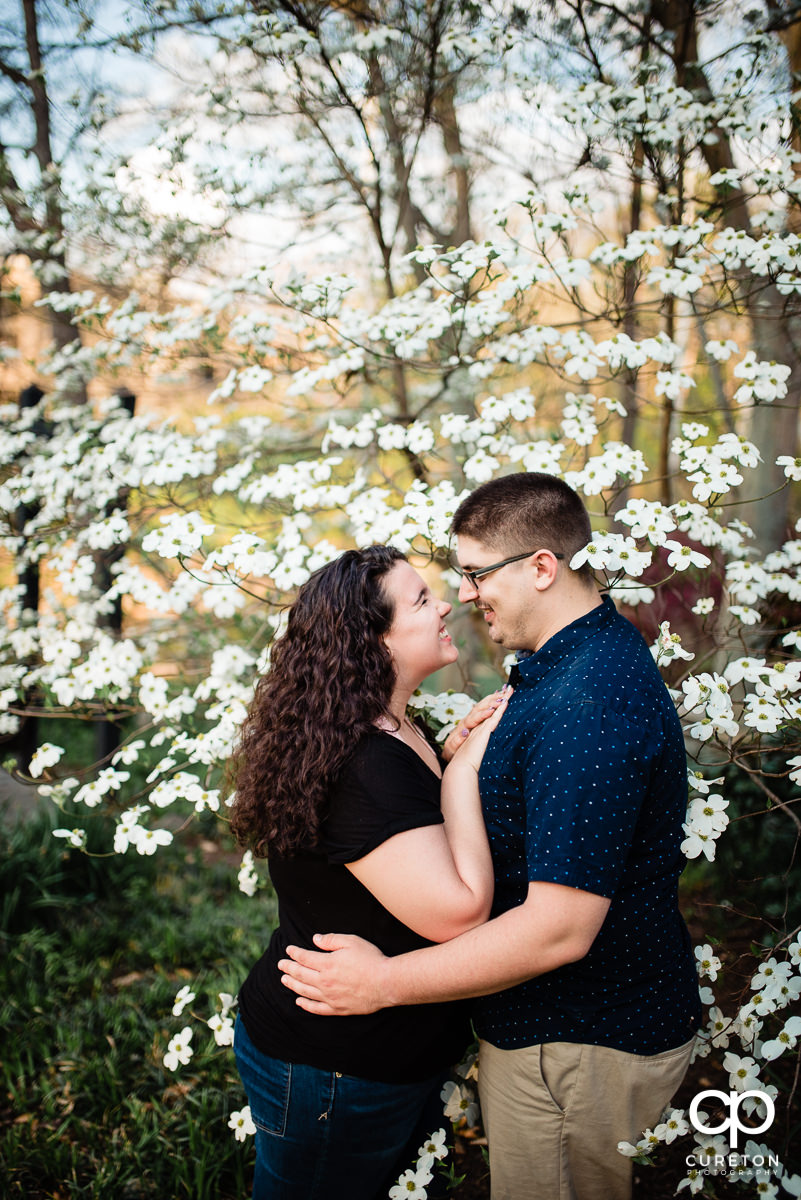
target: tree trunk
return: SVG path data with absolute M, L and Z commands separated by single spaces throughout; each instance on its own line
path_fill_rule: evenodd
M 71 289 L 69 271 L 63 247 L 66 233 L 60 185 L 60 172 L 56 163 L 51 141 L 51 105 L 47 85 L 46 64 L 42 56 L 36 0 L 23 0 L 26 47 L 30 70 L 25 80 L 35 132 L 33 154 L 37 164 L 44 212 L 38 231 L 47 241 L 47 248 L 32 260 L 47 266 L 47 291 L 67 294 Z M 44 305 L 43 310 L 50 325 L 54 347 L 58 351 L 81 341 L 79 330 L 56 309 Z M 62 383 L 61 394 L 67 393 L 71 402 L 87 402 L 85 380 L 72 374 Z M 33 214 L 27 205 L 16 214 L 13 205 L 8 211 L 17 228 L 22 229 L 18 221 L 24 217 L 24 231 L 30 232 Z
M 801 319 L 796 302 L 784 298 L 772 284 L 742 294 L 752 330 L 751 347 L 759 360 L 779 362 L 791 367 L 787 395 L 781 403 L 760 404 L 754 409 L 748 433 L 761 450 L 762 462 L 749 476 L 748 490 L 738 493 L 744 502 L 740 513 L 754 531 L 756 548 L 764 555 L 780 547 L 788 536 L 790 517 L 790 491 L 782 469 L 774 464 L 778 455 L 797 455 L 799 414 L 801 407 Z M 712 101 L 711 87 L 699 62 L 695 0 L 652 0 L 652 13 L 674 40 L 674 60 L 677 83 L 696 93 L 702 102 Z M 715 126 L 716 141 L 701 146 L 710 173 L 735 165 L 729 137 L 721 127 Z M 746 196 L 737 186 L 729 194 L 726 217 L 730 227 L 752 233 Z M 788 53 L 791 78 L 796 78 L 801 67 L 801 33 L 793 26 L 781 35 Z M 787 224 L 799 222 L 796 213 Z M 799 137 L 796 126 L 792 137 Z

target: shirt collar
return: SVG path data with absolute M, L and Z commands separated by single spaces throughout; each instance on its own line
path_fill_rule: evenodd
M 509 681 L 513 687 L 534 686 L 556 665 L 599 630 L 610 624 L 617 616 L 617 611 L 611 598 L 607 595 L 602 595 L 602 603 L 557 632 L 536 652 L 525 650 L 517 652 L 517 661 L 510 673 Z

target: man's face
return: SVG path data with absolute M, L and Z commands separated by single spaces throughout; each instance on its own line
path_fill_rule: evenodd
M 534 573 L 531 558 L 524 558 L 506 565 L 478 580 L 476 587 L 463 575 L 458 595 L 462 603 L 473 602 L 483 614 L 489 636 L 492 641 L 510 650 L 535 649 L 539 593 L 533 585 Z M 461 569 L 478 570 L 513 555 L 514 551 L 503 551 L 466 536 L 458 536 L 457 541 L 457 560 Z

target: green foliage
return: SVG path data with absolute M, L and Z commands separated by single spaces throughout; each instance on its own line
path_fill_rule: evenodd
M 92 904 L 130 886 L 139 886 L 138 880 L 146 880 L 149 872 L 131 859 L 93 857 L 91 853 L 107 843 L 110 821 L 105 820 L 103 830 L 99 820 L 86 820 L 88 855 L 68 848 L 51 835 L 60 815 L 55 810 L 39 813 L 28 821 L 7 829 L 0 829 L 0 929 L 5 934 L 19 933 L 37 926 L 48 930 L 64 921 L 64 911 Z M 149 864 L 151 878 L 156 870 Z
M 31 1200 L 53 1197 L 220 1200 L 245 1195 L 250 1149 L 236 1142 L 226 1124 L 229 1113 L 245 1103 L 230 1047 L 217 1047 L 203 1023 L 219 1008 L 216 991 L 236 992 L 252 961 L 263 949 L 276 915 L 270 898 L 249 899 L 237 891 L 231 864 L 171 850 L 156 860 L 92 859 L 53 841 L 47 821 L 38 820 L 12 831 L 3 831 L 0 872 L 3 924 L 0 934 L 0 1021 L 6 1041 L 0 1071 L 0 1195 Z M 161 1062 L 169 1038 L 184 1024 L 193 1025 L 195 1054 L 189 1066 L 173 1077 Z M 174 994 L 187 982 L 197 994 L 189 1012 L 172 1017 Z
M 715 861 L 705 865 L 704 875 L 707 886 L 714 895 L 747 917 L 763 917 L 780 937 L 801 925 L 801 898 L 794 869 L 797 853 L 798 829 L 789 811 L 783 811 L 749 775 L 735 765 L 725 769 L 725 781 L 721 789 L 729 801 L 728 813 L 737 835 L 718 839 Z M 795 790 L 785 776 L 779 777 L 785 763 L 781 755 L 766 753 L 750 763 L 751 769 L 761 771 L 761 777 L 781 803 L 791 800 Z

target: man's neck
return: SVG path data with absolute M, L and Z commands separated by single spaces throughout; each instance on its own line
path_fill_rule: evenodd
M 540 622 L 533 639 L 534 643 L 531 649 L 535 652 L 541 649 L 551 638 L 574 622 L 602 605 L 603 599 L 596 590 L 590 588 L 572 592 L 569 596 L 560 596 L 547 614 L 542 614 L 544 620 Z

